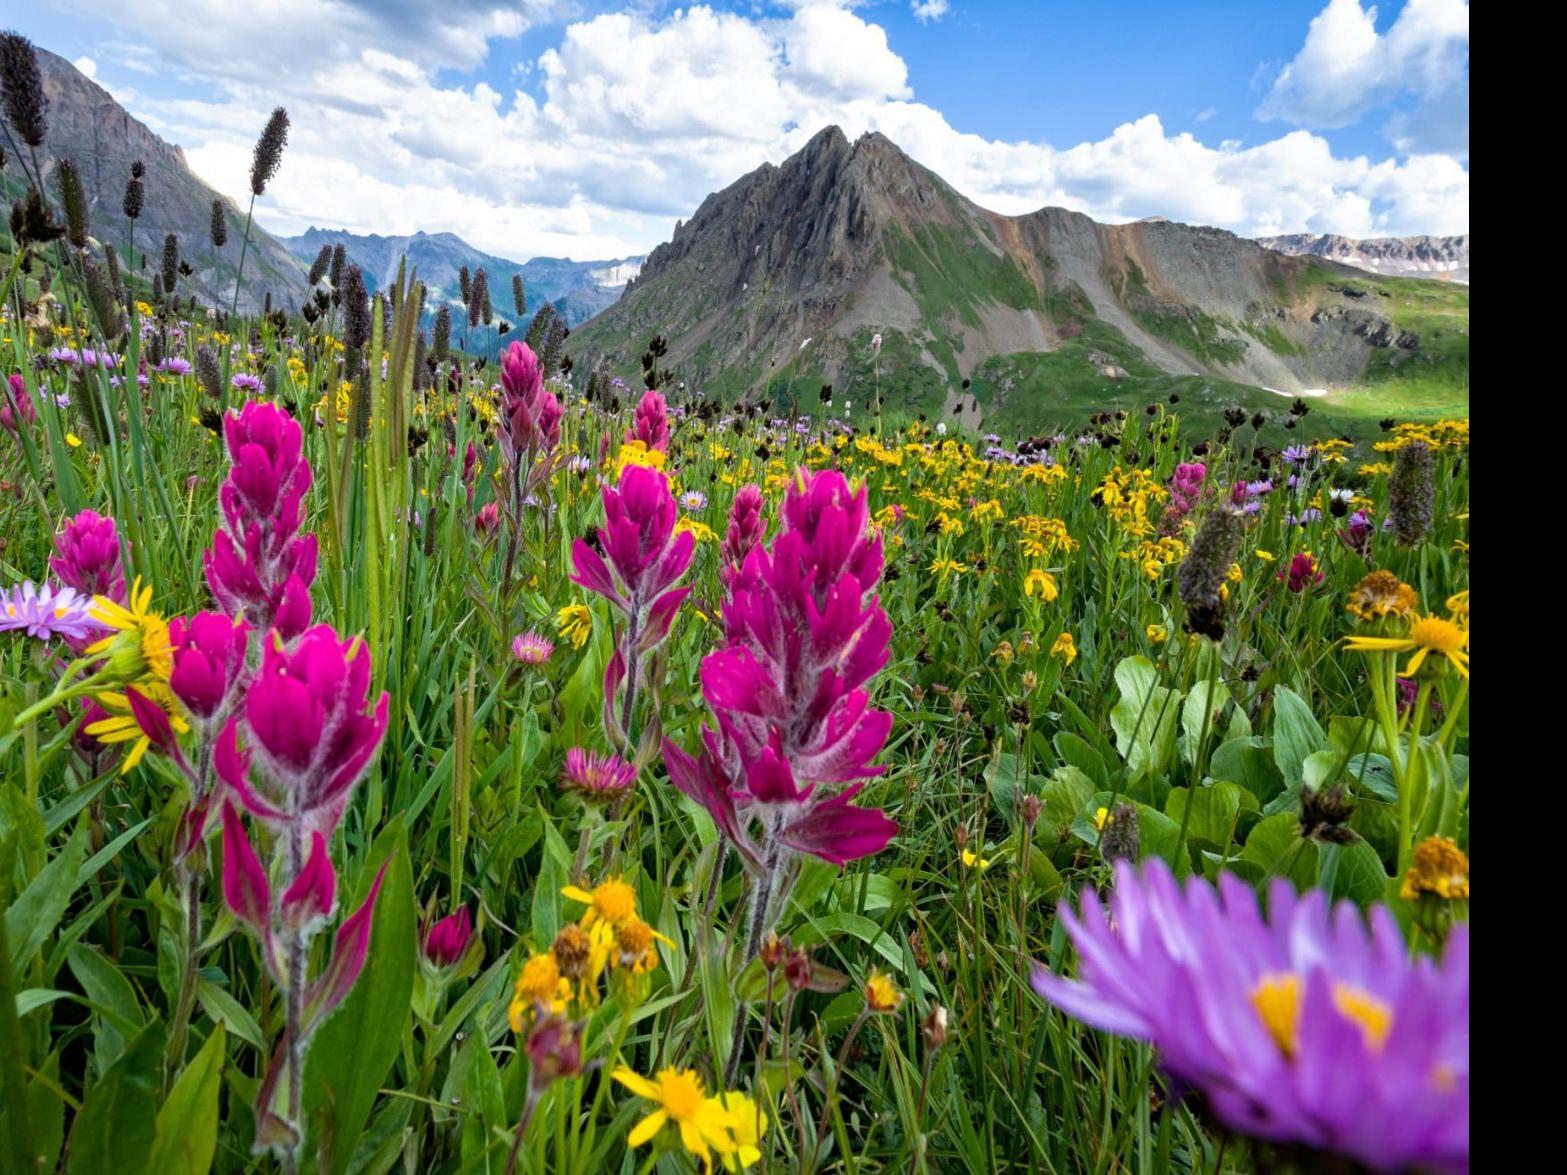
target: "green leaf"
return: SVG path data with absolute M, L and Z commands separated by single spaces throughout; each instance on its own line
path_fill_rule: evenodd
M 1287 875 L 1298 889 L 1304 890 L 1315 883 L 1317 876 L 1317 845 L 1299 837 L 1299 817 L 1293 813 L 1280 813 L 1263 819 L 1252 830 L 1241 853 L 1241 859 L 1251 863 L 1265 876 Z
M 1347 898 L 1363 908 L 1384 898 L 1389 879 L 1374 848 L 1364 840 L 1358 838 L 1349 844 L 1335 847 L 1339 857 L 1333 878 L 1332 895 L 1335 899 Z
M 1165 812 L 1177 825 L 1186 823 L 1188 840 L 1202 840 L 1221 847 L 1230 840 L 1241 806 L 1241 789 L 1233 783 L 1219 781 L 1196 789 L 1178 788 L 1172 790 L 1166 801 Z
M 148 1169 L 148 1161 L 154 1142 L 159 1078 L 166 1034 L 162 1023 L 153 1020 L 133 1038 L 117 1061 L 89 1088 L 71 1131 L 68 1170 L 74 1175 L 101 1175 L 110 1171 L 118 1175 L 138 1175 Z
M 159 1175 L 204 1175 L 211 1167 L 217 1144 L 219 1099 L 227 1036 L 220 1023 L 175 1083 L 157 1116 L 155 1138 L 148 1170 Z
M 462 1170 L 477 1171 L 485 1169 L 484 1156 L 495 1143 L 493 1130 L 509 1125 L 505 1109 L 501 1077 L 488 1042 L 482 1034 L 471 1034 L 464 1040 L 452 1064 L 442 1093 L 442 1100 L 446 1105 L 458 1107 L 461 1114 L 460 1152 Z
M 531 901 L 531 927 L 534 941 L 541 949 L 547 948 L 559 932 L 561 921 L 562 889 L 569 884 L 575 884 L 577 879 L 569 878 L 570 857 L 564 841 L 548 816 L 543 814 L 544 847 L 539 874 L 534 886 Z
M 18 974 L 54 930 L 68 907 L 77 883 L 88 842 L 87 824 L 79 824 L 61 851 L 45 865 L 5 911 L 7 937 L 12 945 L 11 967 Z
M 1041 818 L 1036 837 L 1043 836 L 1051 840 L 1059 839 L 1061 832 L 1071 826 L 1095 794 L 1095 787 L 1090 777 L 1077 767 L 1069 765 L 1057 768 L 1043 788 Z
M 94 1054 L 98 1072 L 104 1073 L 121 1055 L 127 1037 L 135 1036 L 147 1021 L 133 986 L 118 966 L 106 958 L 96 949 L 78 943 L 72 945 L 67 956 L 68 966 L 93 1005 Z
M 1376 753 L 1366 753 L 1356 756 L 1348 762 L 1346 770 L 1358 783 L 1361 791 L 1385 803 L 1396 804 L 1398 799 L 1397 787 L 1394 778 L 1391 762 L 1386 756 Z
M 1229 688 L 1221 681 L 1210 681 L 1205 679 L 1197 682 L 1188 694 L 1182 707 L 1182 730 L 1185 736 L 1184 757 L 1189 764 L 1195 764 L 1201 745 L 1205 740 L 1211 745 L 1219 741 L 1219 720 L 1230 699 Z
M 1116 667 L 1115 679 L 1120 691 L 1120 699 L 1112 709 L 1110 717 L 1118 748 L 1133 774 L 1146 773 L 1152 776 L 1162 776 L 1168 768 L 1175 749 L 1179 696 L 1175 691 L 1158 685 L 1157 671 L 1146 657 L 1137 656 L 1123 659 Z
M 198 977 L 196 989 L 199 1004 L 207 1015 L 241 1040 L 259 1050 L 264 1049 L 259 1026 L 251 1013 L 226 990 L 203 978 Z
M 1305 761 L 1312 753 L 1328 748 L 1327 736 L 1315 719 L 1306 703 L 1291 689 L 1281 685 L 1276 688 L 1273 701 L 1274 711 L 1273 741 L 1274 759 L 1285 784 L 1292 787 L 1302 780 Z
M 340 1175 L 346 1170 L 377 1095 L 399 1051 L 410 1014 L 417 945 L 414 898 L 404 825 L 399 813 L 378 836 L 366 860 L 355 901 L 346 908 L 357 909 L 382 862 L 390 861 L 375 910 L 367 962 L 352 992 L 313 1037 L 306 1062 L 305 1101 L 307 1117 L 324 1108 L 331 1116 L 330 1172 Z
M 1274 761 L 1271 740 L 1261 736 L 1250 736 L 1227 740 L 1214 753 L 1210 760 L 1209 769 L 1212 776 L 1237 783 L 1250 793 L 1261 803 L 1265 803 L 1284 789 L 1284 779 Z
M 1093 782 L 1094 789 L 1105 789 L 1110 787 L 1110 775 L 1103 756 L 1082 737 L 1072 732 L 1063 730 L 1056 733 L 1052 741 L 1054 748 L 1064 763 L 1076 768 Z

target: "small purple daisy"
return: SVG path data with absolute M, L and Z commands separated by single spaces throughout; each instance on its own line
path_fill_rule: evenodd
M 31 581 L 25 581 L 0 593 L 0 631 L 22 631 L 38 640 L 47 641 L 55 637 L 63 637 L 69 640 L 83 641 L 97 634 L 103 627 L 90 615 L 91 599 L 68 587 L 45 584 L 40 588 Z

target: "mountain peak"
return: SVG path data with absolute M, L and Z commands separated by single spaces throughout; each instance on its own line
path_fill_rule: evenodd
M 603 360 L 627 373 L 654 333 L 668 339 L 667 361 L 682 380 L 722 396 L 771 389 L 799 406 L 827 382 L 853 385 L 872 378 L 870 338 L 883 336 L 876 374 L 907 390 L 908 407 L 946 415 L 961 410 L 966 425 L 991 412 L 1016 423 L 1043 414 L 1050 390 L 1068 386 L 1111 399 L 1144 384 L 1153 392 L 1177 390 L 1159 381 L 1200 380 L 1218 387 L 1248 384 L 1283 394 L 1355 381 L 1373 366 L 1390 371 L 1421 356 L 1419 336 L 1391 319 L 1389 307 L 1351 287 L 1354 271 L 1314 258 L 1285 256 L 1226 232 L 1157 218 L 1111 226 L 1060 208 L 1011 217 L 981 209 L 877 131 L 852 140 L 829 124 L 780 164 L 762 166 L 709 197 L 648 259 L 622 299 L 573 334 L 574 354 L 587 366 Z
M 88 196 L 91 235 L 122 248 L 132 239 L 131 224 L 123 214 L 123 191 L 133 160 L 145 163 L 143 213 L 134 226 L 134 248 L 139 259 L 150 248 L 156 250 L 169 232 L 177 236 L 181 257 L 196 272 L 181 281 L 179 295 L 198 293 L 206 301 L 227 306 L 233 295 L 239 248 L 236 243 L 245 223 L 232 204 L 191 171 L 181 148 L 164 140 L 119 105 L 108 91 L 58 54 L 39 47 L 36 52 L 49 109 L 46 139 L 38 154 L 46 177 L 51 175 L 61 158 L 76 162 Z M 253 223 L 238 307 L 243 313 L 259 312 L 269 292 L 280 305 L 297 307 L 305 291 L 305 266 L 259 226 Z M 209 231 L 212 203 L 219 199 L 230 214 L 229 245 L 220 251 L 210 244 Z

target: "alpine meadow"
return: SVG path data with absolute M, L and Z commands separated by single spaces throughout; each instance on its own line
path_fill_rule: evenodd
M 1078 76 L 1021 74 L 999 25 L 1043 55 L 1050 40 L 1016 0 L 802 1 L 700 7 L 460 3 L 443 15 L 337 0 L 268 17 L 298 30 L 298 62 L 203 71 L 200 56 L 261 18 L 115 14 L 90 31 L 45 4 L 0 36 L 0 1168 L 128 1175 L 703 1174 L 1469 1172 L 1469 531 L 1468 4 L 1323 0 L 1258 17 L 1238 46 L 1158 45 L 1167 14 L 1123 4 L 1125 46 L 1198 57 L 1126 80 L 1127 102 L 1207 105 L 1179 135 L 1143 121 L 1070 151 L 1048 147 L 1105 104 L 1037 112 L 1019 95 Z M 945 36 L 957 72 L 977 45 L 1004 56 L 957 88 L 922 48 Z M 1217 79 L 1234 55 L 1279 54 L 1250 94 Z M 1059 11 L 1052 33 L 1087 54 L 1108 20 Z M 722 137 L 753 99 L 772 122 Z M 520 137 L 471 147 L 493 116 Z

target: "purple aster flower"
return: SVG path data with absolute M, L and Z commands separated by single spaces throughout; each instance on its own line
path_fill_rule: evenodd
M 1467 926 L 1454 928 L 1442 960 L 1411 959 L 1393 918 L 1383 906 L 1372 909 L 1369 928 L 1348 901 L 1332 909 L 1319 889 L 1298 897 L 1287 879 L 1273 880 L 1265 919 L 1252 888 L 1229 873 L 1221 874 L 1218 889 L 1198 877 L 1181 887 L 1163 862 L 1153 858 L 1139 869 L 1121 860 L 1107 911 L 1092 893 L 1084 893 L 1078 916 L 1063 905 L 1060 915 L 1081 956 L 1081 979 L 1073 983 L 1038 967 L 1031 982 L 1041 997 L 1099 1029 L 1151 1041 L 1172 1077 L 1202 1093 L 1222 1122 L 1239 1131 L 1278 1143 L 1297 1143 L 1357 1161 L 1376 1172 L 1417 1169 L 1456 1173 L 1469 1171 L 1469 959 Z
M 183 376 L 191 374 L 193 367 L 189 361 L 181 357 L 173 356 L 166 359 L 153 370 L 161 373 L 176 376 Z
M 1286 448 L 1282 455 L 1284 460 L 1293 465 L 1303 464 L 1309 460 L 1312 451 L 1310 445 L 1293 445 Z
M 40 588 L 31 581 L 25 581 L 0 593 L 0 632 L 21 631 L 38 640 L 47 641 L 55 637 L 82 642 L 99 633 L 102 627 L 90 614 L 92 600 L 69 587 L 45 584 Z
M 679 499 L 679 503 L 682 508 L 689 511 L 701 511 L 707 507 L 707 496 L 700 491 L 690 490 L 683 493 Z
M 1275 487 L 1271 479 L 1264 479 L 1246 483 L 1246 490 L 1247 494 L 1254 497 L 1261 496 L 1271 493 Z
M 237 391 L 247 392 L 253 394 L 258 394 L 264 389 L 260 377 L 247 373 L 237 373 L 232 376 L 230 381 L 231 387 Z
M 548 661 L 554 652 L 554 643 L 536 630 L 530 630 L 515 637 L 511 646 L 512 653 L 522 663 L 529 666 L 538 666 Z
M 1303 526 L 1321 519 L 1323 514 L 1319 508 L 1309 507 L 1300 515 L 1286 514 L 1286 524 L 1292 526 Z
M 564 789 L 577 795 L 583 802 L 592 806 L 607 805 L 627 794 L 636 782 L 636 770 L 633 765 L 616 756 L 599 754 L 574 746 L 566 752 L 561 785 Z

